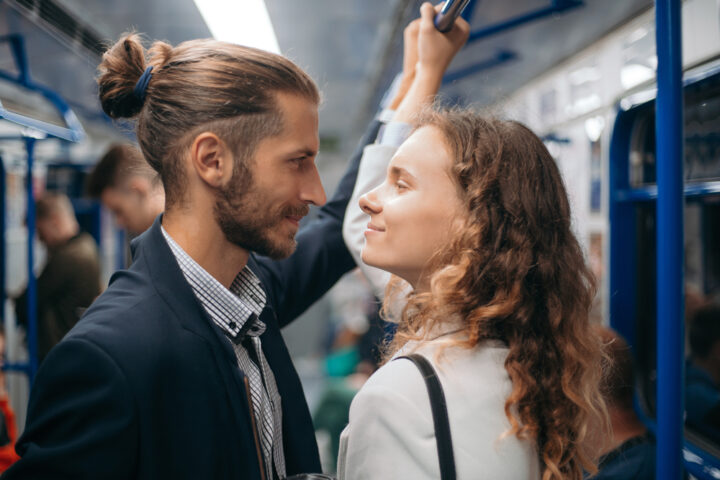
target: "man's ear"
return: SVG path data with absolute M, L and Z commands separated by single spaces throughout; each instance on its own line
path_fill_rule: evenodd
M 232 164 L 233 160 L 230 147 L 215 134 L 211 132 L 203 132 L 195 137 L 190 148 L 190 161 L 191 167 L 203 181 L 212 187 L 216 188 L 222 186 L 231 178 L 233 169 Z
M 137 192 L 142 198 L 146 198 L 149 195 L 152 188 L 151 182 L 147 179 L 143 177 L 139 176 L 135 176 L 130 178 L 127 185 L 130 190 Z

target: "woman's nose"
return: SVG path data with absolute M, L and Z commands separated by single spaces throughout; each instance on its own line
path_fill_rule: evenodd
M 379 213 L 382 209 L 380 202 L 378 201 L 377 188 L 360 197 L 359 204 L 362 211 L 368 214 L 375 214 Z

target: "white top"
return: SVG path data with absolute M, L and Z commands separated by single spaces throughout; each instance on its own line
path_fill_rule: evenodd
M 422 354 L 433 364 L 444 390 L 446 399 L 457 474 L 457 479 L 523 480 L 540 478 L 539 460 L 534 445 L 513 435 L 503 436 L 511 427 L 503 408 L 511 390 L 511 381 L 503 365 L 509 350 L 498 342 L 485 342 L 471 349 L 450 346 L 439 359 L 435 358 L 437 348 L 448 335 L 423 344 L 415 351 Z M 440 472 L 430 403 L 424 380 L 416 366 L 407 359 L 391 361 L 379 369 L 363 387 L 352 402 L 348 425 L 341 435 L 338 465 L 339 480 L 440 479 Z M 406 346 L 398 355 L 412 353 L 417 344 Z

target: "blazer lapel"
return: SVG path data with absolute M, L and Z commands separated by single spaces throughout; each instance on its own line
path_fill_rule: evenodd
M 230 344 L 220 329 L 213 323 L 192 291 L 162 233 L 161 226 L 162 214 L 156 218 L 151 228 L 132 242 L 133 262 L 146 266 L 153 284 L 158 293 L 173 312 L 176 320 L 180 326 L 194 333 L 209 343 L 215 358 L 218 373 L 222 377 L 235 418 L 240 432 L 246 432 L 252 440 L 250 417 L 250 406 L 246 398 L 244 381 L 237 364 L 237 360 Z

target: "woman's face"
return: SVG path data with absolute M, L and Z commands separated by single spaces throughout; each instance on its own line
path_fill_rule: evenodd
M 457 188 L 449 176 L 451 156 L 439 129 L 427 126 L 417 130 L 403 143 L 389 164 L 385 183 L 360 198 L 360 206 L 371 218 L 365 233 L 366 243 L 362 252 L 362 259 L 366 264 L 383 269 L 403 278 L 416 288 L 426 288 L 420 277 L 430 257 L 448 243 L 455 228 L 459 227 L 466 217 L 465 209 L 459 197 Z

